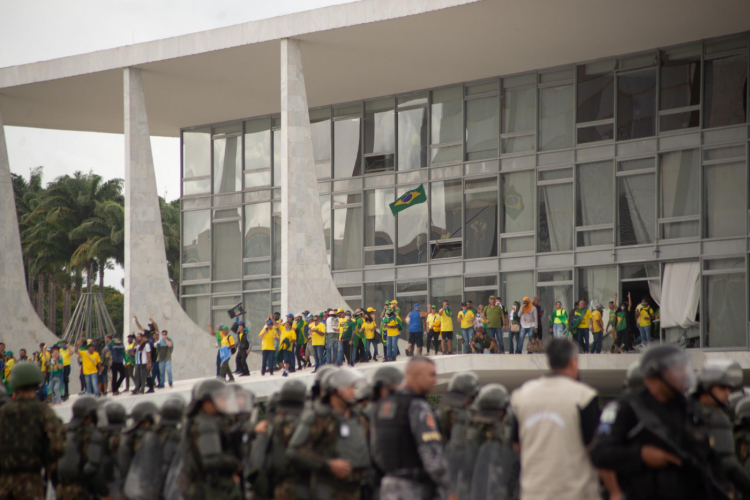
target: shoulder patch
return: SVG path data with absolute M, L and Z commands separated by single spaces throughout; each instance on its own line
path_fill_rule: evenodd
M 600 417 L 600 423 L 612 424 L 615 422 L 619 408 L 619 403 L 616 401 L 612 401 L 605 406 Z

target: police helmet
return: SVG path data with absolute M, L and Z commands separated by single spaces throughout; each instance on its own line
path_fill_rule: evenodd
M 329 372 L 338 369 L 332 365 L 327 365 L 322 366 L 318 368 L 315 374 L 314 382 L 311 388 L 311 393 L 313 401 L 321 396 L 321 386 L 323 377 Z
M 24 362 L 16 364 L 11 370 L 9 381 L 11 386 L 14 390 L 29 388 L 35 388 L 41 385 L 44 381 L 44 377 L 40 369 L 33 363 Z
M 631 364 L 627 369 L 625 378 L 623 384 L 624 388 L 629 390 L 633 390 L 643 386 L 643 377 L 640 364 L 637 360 Z
M 266 419 L 271 420 L 276 413 L 278 405 L 279 397 L 279 392 L 274 392 L 269 396 L 265 406 Z
M 278 400 L 277 404 L 280 409 L 289 410 L 299 410 L 303 409 L 306 398 L 307 390 L 306 386 L 301 380 L 287 380 L 282 386 L 278 394 Z
M 377 369 L 373 374 L 371 382 L 375 391 L 378 392 L 381 387 L 390 388 L 400 385 L 403 380 L 404 376 L 400 370 L 394 366 L 384 366 Z
M 208 379 L 198 383 L 193 387 L 192 394 L 192 398 L 187 409 L 187 414 L 192 415 L 201 407 L 203 402 L 213 399 L 213 394 L 217 391 L 222 391 L 226 389 L 226 384 L 221 379 Z
M 161 423 L 169 425 L 174 425 L 180 422 L 186 407 L 186 402 L 181 396 L 171 396 L 162 404 L 161 411 Z
M 729 416 L 732 421 L 735 416 L 735 410 L 738 403 L 742 399 L 750 394 L 750 387 L 743 387 L 743 388 L 733 392 L 729 396 L 726 405 L 725 409 Z
M 6 403 L 8 402 L 10 398 L 8 397 L 7 390 L 3 384 L 0 384 L 0 407 L 1 407 Z
M 493 383 L 485 386 L 480 389 L 475 399 L 470 407 L 474 411 L 476 416 L 498 419 L 500 411 L 505 411 L 509 403 L 509 396 L 507 390 L 503 385 L 497 383 Z
M 687 392 L 692 386 L 693 374 L 692 368 L 688 357 L 684 351 L 678 347 L 673 345 L 657 345 L 646 350 L 641 359 L 641 370 L 644 378 L 654 377 L 658 377 L 674 391 L 679 394 Z M 670 370 L 670 376 L 666 375 L 667 370 Z
M 448 385 L 446 394 L 444 395 L 443 400 L 448 406 L 464 406 L 468 404 L 468 400 L 476 396 L 479 390 L 479 380 L 477 375 L 473 372 L 462 372 L 453 375 Z
M 98 427 L 117 431 L 121 431 L 125 427 L 127 420 L 127 411 L 123 405 L 114 401 L 109 401 L 99 406 L 97 411 L 98 421 Z
M 98 402 L 97 399 L 92 396 L 82 396 L 75 401 L 72 408 L 72 418 L 68 425 L 68 429 L 74 429 L 80 426 L 86 418 L 90 416 L 97 417 Z M 23 363 L 27 365 L 31 363 Z
M 726 386 L 734 389 L 742 385 L 742 370 L 738 362 L 727 359 L 709 359 L 699 373 L 697 379 L 696 393 L 699 394 L 709 392 L 712 386 Z
M 359 402 L 366 400 L 371 399 L 373 395 L 373 388 L 369 381 L 368 381 L 363 377 L 355 381 L 355 399 Z
M 253 411 L 255 402 L 255 394 L 239 385 L 229 385 L 228 389 L 233 392 L 236 399 L 239 414 L 249 415 Z
M 734 410 L 734 424 L 740 426 L 744 426 L 750 424 L 750 396 L 743 395 L 736 403 Z M 742 392 L 737 394 L 743 394 Z
M 150 420 L 152 424 L 155 423 L 159 414 L 159 409 L 152 401 L 144 401 L 135 405 L 132 410 L 130 415 L 131 419 L 131 424 L 124 432 L 131 432 L 140 426 L 145 421 Z
M 334 393 L 339 389 L 353 385 L 361 376 L 358 372 L 351 368 L 343 367 L 326 373 L 321 382 L 321 394 L 324 396 L 329 396 Z

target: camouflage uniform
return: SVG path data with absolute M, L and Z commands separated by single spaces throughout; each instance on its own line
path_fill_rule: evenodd
M 211 500 L 215 499 L 230 500 L 240 500 L 242 496 L 240 486 L 235 482 L 234 477 L 240 470 L 241 464 L 233 452 L 235 443 L 231 443 L 230 434 L 226 419 L 221 417 L 200 412 L 188 421 L 186 432 L 186 439 L 188 446 L 185 461 L 185 471 L 189 485 L 187 493 L 187 500 Z M 202 448 L 201 440 L 207 429 L 218 431 L 221 449 L 208 451 Z
M 435 413 L 437 418 L 439 428 L 442 435 L 444 445 L 447 445 L 450 441 L 454 431 L 458 434 L 463 433 L 463 428 L 468 419 L 468 413 L 464 407 L 458 407 L 442 405 L 437 408 Z
M 293 435 L 286 453 L 292 465 L 311 472 L 310 499 L 357 500 L 361 498 L 363 480 L 367 470 L 371 465 L 368 444 L 369 425 L 366 419 L 353 409 L 349 419 L 335 412 L 328 404 L 316 402 L 313 408 L 304 411 L 299 424 Z M 341 458 L 349 461 L 353 472 L 345 479 L 339 479 L 332 474 L 328 465 L 330 459 Z
M 0 499 L 43 499 L 45 495 L 45 484 L 41 470 L 56 462 L 65 452 L 64 427 L 53 411 L 47 406 L 34 399 L 15 399 L 0 408 Z
M 79 450 L 80 464 L 82 465 L 75 480 L 69 481 L 62 479 L 58 485 L 56 490 L 57 500 L 76 500 L 93 498 L 97 495 L 103 496 L 109 493 L 108 492 L 105 485 L 94 479 L 99 469 L 91 469 L 86 458 L 88 457 L 89 447 L 93 436 L 96 431 L 95 424 L 84 424 L 74 430 L 69 430 L 68 443 L 68 447 L 72 443 L 77 443 Z

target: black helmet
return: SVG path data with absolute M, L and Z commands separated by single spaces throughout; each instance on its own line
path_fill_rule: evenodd
M 686 353 L 678 347 L 673 345 L 657 345 L 646 350 L 641 359 L 641 370 L 644 378 L 655 377 L 661 378 L 676 394 L 685 394 L 692 386 L 693 373 L 689 359 Z M 664 372 L 669 369 L 680 370 L 674 373 L 676 378 L 670 381 L 664 376 Z
M 226 384 L 221 379 L 208 379 L 198 383 L 193 387 L 192 394 L 192 398 L 187 408 L 187 414 L 192 415 L 199 409 L 204 401 L 212 400 L 212 393 L 226 389 Z
M 127 411 L 123 405 L 114 401 L 109 401 L 99 406 L 97 413 L 98 419 L 98 427 L 117 431 L 121 431 L 125 426 L 127 422 Z
M 634 390 L 642 386 L 643 386 L 643 377 L 640 364 L 637 360 L 631 364 L 628 368 L 626 374 L 623 384 L 624 388 L 628 390 Z
M 727 359 L 709 359 L 699 373 L 697 377 L 696 393 L 699 394 L 709 392 L 712 386 L 726 386 L 733 389 L 742 385 L 742 370 L 740 365 L 735 361 Z
M 442 399 L 444 403 L 450 406 L 457 407 L 465 406 L 469 403 L 469 399 L 475 397 L 479 390 L 479 380 L 477 375 L 473 372 L 462 372 L 453 375 L 448 385 L 446 393 Z
M 742 426 L 750 424 L 750 396 L 747 396 L 742 393 L 733 393 L 743 395 L 736 403 L 734 410 L 734 421 L 735 425 Z
M 185 401 L 182 397 L 174 395 L 176 396 L 171 396 L 162 404 L 161 411 L 161 416 L 160 423 L 167 425 L 176 425 L 181 421 L 186 405 Z
M 131 424 L 124 432 L 130 432 L 136 429 L 145 421 L 150 420 L 152 424 L 155 423 L 159 414 L 159 409 L 152 401 L 142 401 L 134 406 L 131 412 Z
M 9 380 L 11 387 L 16 390 L 26 388 L 39 387 L 44 381 L 44 377 L 40 369 L 34 363 L 26 362 L 22 362 L 15 365 L 11 370 Z
M 278 408 L 285 410 L 301 410 L 304 406 L 307 393 L 307 386 L 300 380 L 293 379 L 285 382 L 282 386 L 278 394 L 278 399 L 277 404 Z
M 321 396 L 321 385 L 323 377 L 329 372 L 338 368 L 328 364 L 322 366 L 318 368 L 315 374 L 314 382 L 311 388 L 311 393 L 313 401 Z
M 274 392 L 269 396 L 265 406 L 265 412 L 267 420 L 271 420 L 275 415 L 277 411 L 279 398 L 279 392 Z
M 75 401 L 72 408 L 72 418 L 68 425 L 68 429 L 75 429 L 79 427 L 87 417 L 92 416 L 96 419 L 97 415 L 98 403 L 97 399 L 92 396 L 82 396 Z M 27 365 L 31 363 L 23 363 Z
M 329 396 L 336 392 L 339 389 L 353 385 L 361 376 L 356 370 L 347 367 L 343 367 L 338 369 L 330 371 L 324 376 L 321 382 L 321 396 Z
M 400 370 L 394 366 L 384 366 L 377 369 L 373 374 L 371 382 L 375 389 L 382 387 L 392 388 L 401 384 L 403 380 L 404 376 Z
M 255 398 L 254 393 L 237 384 L 228 385 L 229 390 L 233 392 L 235 396 L 238 409 L 236 413 L 240 414 L 249 415 L 253 411 L 255 403 Z
M 509 403 L 509 396 L 506 388 L 502 384 L 492 383 L 483 387 L 478 393 L 470 408 L 475 411 L 474 416 L 480 418 L 488 418 L 494 420 L 499 420 L 501 411 L 505 411 Z
M 735 416 L 735 410 L 738 403 L 742 399 L 750 394 L 750 387 L 743 387 L 743 388 L 733 392 L 729 396 L 726 405 L 725 409 L 729 416 L 730 420 L 734 420 Z

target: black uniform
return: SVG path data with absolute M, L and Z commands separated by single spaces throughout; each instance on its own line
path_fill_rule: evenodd
M 713 449 L 723 464 L 724 470 L 728 480 L 733 485 L 735 492 L 735 499 L 738 498 L 737 491 L 743 494 L 742 498 L 750 498 L 750 475 L 745 471 L 735 455 L 734 442 L 734 437 L 732 433 L 732 426 L 726 413 L 720 409 L 701 405 L 703 415 L 708 427 L 709 441 Z
M 666 403 L 659 403 L 645 387 L 633 392 L 624 394 L 616 401 L 608 404 L 603 410 L 591 454 L 592 462 L 596 467 L 615 471 L 620 486 L 627 498 L 643 500 L 707 500 L 728 498 L 726 494 L 730 488 L 725 479 L 720 460 L 710 446 L 707 428 L 701 412 L 693 401 L 677 397 Z M 677 456 L 683 461 L 681 466 L 672 465 L 659 469 L 648 468 L 641 460 L 641 449 L 643 445 L 653 445 Z

